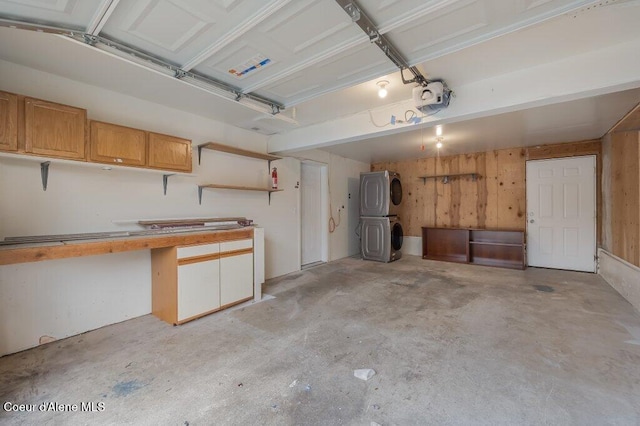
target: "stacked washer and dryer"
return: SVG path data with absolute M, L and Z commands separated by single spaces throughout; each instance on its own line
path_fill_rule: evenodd
M 360 173 L 360 225 L 361 253 L 363 259 L 384 262 L 389 262 L 400 259 L 403 240 L 403 231 L 398 217 L 398 213 L 402 198 L 402 187 L 399 173 L 387 171 Z

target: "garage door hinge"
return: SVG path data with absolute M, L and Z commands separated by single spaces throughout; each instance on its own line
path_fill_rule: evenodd
M 88 34 L 83 34 L 82 36 L 84 40 L 85 43 L 91 46 L 95 46 L 96 45 L 98 41 L 98 37 L 94 35 Z

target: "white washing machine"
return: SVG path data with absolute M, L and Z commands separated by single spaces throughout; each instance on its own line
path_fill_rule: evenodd
M 403 229 L 396 215 L 387 217 L 360 217 L 361 233 L 361 251 L 363 259 L 384 262 L 390 262 L 401 258 L 401 249 L 403 241 Z
M 392 216 L 399 214 L 399 209 L 402 199 L 402 187 L 399 174 L 394 172 L 387 171 L 360 173 L 360 216 L 372 217 L 377 216 Z

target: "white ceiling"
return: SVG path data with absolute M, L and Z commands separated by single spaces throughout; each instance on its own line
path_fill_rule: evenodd
M 437 138 L 434 127 L 425 127 L 407 132 L 326 147 L 325 150 L 338 155 L 367 163 L 404 160 L 425 157 L 444 156 L 475 152 L 484 152 L 499 149 L 567 142 L 600 138 L 623 116 L 640 101 L 640 88 L 626 91 L 592 97 L 485 117 L 442 125 L 443 146 L 439 151 L 436 147 Z
M 344 122 L 343 118 L 370 110 L 374 119 L 385 123 L 378 110 L 410 99 L 412 86 L 401 83 L 399 72 L 334 0 L 58 0 L 0 1 L 0 18 L 25 21 L 89 32 L 97 26 L 96 34 L 148 53 L 176 66 L 287 106 L 283 113 L 273 116 L 180 81 L 162 70 L 153 72 L 123 59 L 119 52 L 101 50 L 63 36 L 0 27 L 0 59 L 13 62 L 184 110 L 265 134 L 285 135 L 321 123 Z M 391 40 L 411 65 L 418 65 L 429 78 L 445 78 L 452 90 L 522 70 L 640 39 L 640 2 L 636 0 L 430 0 L 361 0 L 359 4 L 382 33 Z M 518 112 L 515 104 L 510 114 L 463 121 L 449 120 L 445 137 L 450 153 L 477 151 L 499 147 L 593 138 L 601 136 L 609 125 L 640 100 L 637 90 L 594 96 L 572 94 L 572 102 L 553 107 L 543 107 Z M 394 129 L 386 126 L 383 137 L 335 137 L 323 149 L 354 159 L 378 161 L 423 156 L 428 150 L 416 152 L 415 141 L 431 131 L 431 125 L 417 131 L 394 134 Z M 241 69 L 252 61 L 268 60 L 267 64 L 238 78 L 228 70 Z M 376 80 L 390 80 L 389 96 L 383 101 L 376 96 Z M 636 84 L 625 82 L 625 88 L 640 87 L 640 75 Z M 612 81 L 610 92 L 621 89 Z M 453 99 L 461 105 L 465 99 Z

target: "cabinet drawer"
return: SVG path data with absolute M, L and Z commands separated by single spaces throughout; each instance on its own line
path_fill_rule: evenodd
M 192 246 L 180 247 L 177 248 L 177 256 L 179 260 L 185 258 L 219 253 L 220 249 L 220 243 L 213 243 L 211 244 L 205 244 Z
M 220 251 L 225 252 L 243 249 L 252 248 L 253 246 L 253 239 L 247 239 L 245 240 L 241 240 L 225 242 L 220 243 Z

